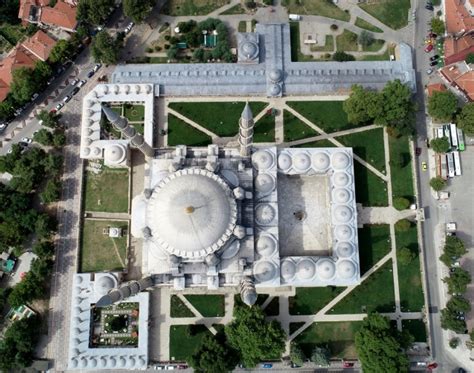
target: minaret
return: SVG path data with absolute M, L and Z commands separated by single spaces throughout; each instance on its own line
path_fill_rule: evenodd
M 254 124 L 253 115 L 250 108 L 249 104 L 247 102 L 241 115 L 239 122 L 239 133 L 240 155 L 243 157 L 250 157 L 251 153 L 251 148 L 253 141 L 253 130 Z
M 257 299 L 257 295 L 254 282 L 252 278 L 248 276 L 246 276 L 241 280 L 240 285 L 240 293 L 241 299 L 246 305 L 250 306 L 254 305 Z
M 131 143 L 139 149 L 145 156 L 150 157 L 154 157 L 154 152 L 151 146 L 144 141 L 143 135 L 137 133 L 134 127 L 128 124 L 128 119 L 124 117 L 120 116 L 113 110 L 106 106 L 102 106 L 102 110 L 106 116 L 113 126 L 131 140 Z

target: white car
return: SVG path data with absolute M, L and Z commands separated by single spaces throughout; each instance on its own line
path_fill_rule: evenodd
M 79 79 L 74 79 L 70 84 L 74 86 L 79 83 Z
M 429 68 L 431 69 L 427 69 L 426 72 L 427 75 L 431 75 L 433 73 L 433 69 Z
M 102 65 L 99 63 L 95 65 L 93 69 L 94 72 L 98 71 Z
M 81 80 L 81 82 L 80 80 L 77 86 L 77 87 L 81 87 L 86 84 L 87 81 L 85 80 Z
M 27 137 L 23 137 L 21 140 L 21 142 L 24 142 L 28 144 L 32 143 L 32 139 Z
M 57 111 L 61 110 L 64 105 L 64 103 L 60 103 L 56 105 L 56 109 Z

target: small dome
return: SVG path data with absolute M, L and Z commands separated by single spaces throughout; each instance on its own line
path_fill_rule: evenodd
M 104 295 L 106 294 L 112 289 L 116 286 L 116 281 L 109 275 L 105 275 L 101 277 L 94 283 L 94 289 L 96 293 L 100 295 Z
M 263 195 L 266 195 L 270 193 L 275 189 L 276 185 L 274 178 L 270 175 L 266 173 L 259 173 L 255 179 L 255 185 L 256 191 Z
M 276 211 L 275 211 L 274 207 L 268 204 L 261 204 L 256 207 L 255 212 L 255 219 L 257 223 L 265 225 L 271 223 L 274 219 L 276 215 Z
M 344 204 L 350 202 L 352 199 L 352 195 L 350 191 L 346 189 L 342 188 L 337 188 L 332 191 L 333 202 L 335 203 Z
M 271 84 L 273 85 L 269 88 L 269 92 L 270 96 L 278 96 L 281 92 L 281 88 L 279 84 Z
M 100 85 L 97 89 L 101 91 L 102 94 L 107 94 L 109 90 L 108 87 L 108 85 L 102 84 L 104 85 Z
M 74 348 L 71 351 L 71 355 L 74 357 L 78 356 L 82 353 L 78 350 L 80 349 Z
M 121 144 L 114 144 L 106 147 L 104 151 L 104 159 L 109 162 L 115 164 L 116 164 L 120 163 L 124 161 L 126 157 L 126 151 L 125 147 Z
M 245 41 L 240 47 L 240 53 L 241 53 L 248 59 L 253 59 L 257 57 L 258 53 L 258 47 L 256 43 L 249 41 Z
M 85 358 L 81 358 L 79 361 L 79 367 L 82 368 L 86 368 L 88 366 L 88 362 Z
M 108 367 L 113 368 L 116 366 L 116 358 L 112 356 L 110 356 L 107 364 Z
M 337 263 L 337 276 L 343 279 L 349 279 L 354 277 L 356 273 L 356 268 L 353 262 L 349 260 L 342 260 Z
M 269 261 L 264 260 L 257 263 L 254 267 L 253 271 L 254 275 L 258 282 L 266 282 L 271 280 L 275 278 L 276 272 L 276 268 L 275 264 Z
M 86 157 L 90 155 L 91 149 L 88 147 L 83 147 L 82 150 L 83 157 L 84 156 Z
M 88 365 L 93 368 L 95 368 L 97 365 L 97 360 L 93 357 L 91 358 L 90 359 Z
M 83 139 L 83 143 L 87 146 L 91 145 L 92 141 L 92 139 L 87 137 Z
M 81 342 L 78 338 L 73 338 L 72 340 L 72 344 L 77 347 L 78 346 L 82 343 Z
M 286 171 L 292 166 L 292 161 L 291 156 L 287 153 L 285 153 L 283 152 L 279 154 L 278 159 L 278 166 L 281 170 Z
M 83 278 L 80 276 L 76 276 L 75 278 L 76 284 L 81 284 L 83 282 Z
M 296 275 L 299 279 L 304 280 L 308 280 L 314 277 L 316 270 L 315 264 L 312 260 L 308 259 L 302 259 L 297 265 L 297 270 Z
M 353 219 L 353 214 L 352 210 L 348 207 L 344 205 L 339 205 L 334 208 L 333 209 L 333 215 L 336 221 L 340 223 L 346 223 Z
M 80 315 L 83 311 L 80 307 L 76 306 L 74 309 L 76 315 Z
M 294 278 L 296 271 L 296 266 L 294 262 L 290 260 L 284 260 L 281 262 L 280 269 L 281 276 L 285 281 L 289 281 Z
M 75 335 L 79 335 L 83 333 L 82 332 L 79 328 L 75 327 L 77 328 L 73 328 L 75 329 L 73 330 Z M 79 355 L 79 352 L 78 353 Z
M 101 153 L 101 149 L 97 147 L 93 147 L 91 151 L 93 156 L 99 156 Z
M 312 157 L 313 167 L 318 171 L 323 171 L 327 170 L 330 165 L 330 160 L 328 154 L 325 152 L 317 152 L 312 155 Z
M 152 90 L 152 85 L 146 85 L 145 87 L 145 91 L 148 95 Z
M 134 87 L 135 93 L 138 93 L 136 94 L 140 93 L 141 88 L 140 85 L 135 85 Z
M 277 243 L 274 237 L 270 234 L 261 234 L 261 235 L 257 237 L 256 248 L 258 254 L 264 257 L 267 257 L 272 255 L 276 252 L 277 248 Z
M 335 235 L 338 240 L 342 241 L 346 241 L 350 240 L 353 236 L 353 231 L 351 227 L 347 225 L 337 225 L 335 229 Z
M 240 244 L 238 240 L 234 240 L 227 248 L 225 248 L 221 255 L 221 259 L 229 259 L 233 257 L 237 254 L 240 249 Z
M 294 154 L 292 158 L 294 168 L 298 171 L 303 172 L 308 170 L 311 166 L 311 162 L 310 158 L 308 154 L 303 152 L 299 152 L 295 154 Z
M 351 176 L 344 172 L 335 172 L 332 177 L 334 185 L 338 187 L 344 187 L 350 184 L 351 180 Z
M 264 150 L 260 150 L 258 151 L 252 155 L 252 163 L 255 168 L 260 171 L 266 170 L 272 167 L 274 163 L 274 159 L 273 154 L 268 151 Z
M 107 365 L 107 359 L 105 357 L 101 357 L 99 361 L 99 364 L 98 364 L 100 368 L 105 368 Z
M 134 357 L 133 356 L 129 356 L 128 358 L 127 367 L 130 368 L 134 367 L 134 366 L 136 362 Z
M 354 252 L 354 248 L 353 245 L 348 242 L 338 242 L 336 246 L 336 253 L 338 257 L 346 258 L 352 256 Z
M 319 277 L 323 280 L 329 280 L 333 278 L 336 270 L 334 262 L 328 259 L 322 259 L 318 261 L 317 266 L 317 272 Z
M 70 361 L 69 366 L 72 368 L 77 368 L 78 364 L 78 362 L 76 358 L 72 358 Z
M 123 356 L 119 358 L 118 363 L 118 367 L 124 367 L 126 366 L 126 362 L 127 362 L 125 358 L 125 356 L 124 358 Z
M 114 85 L 113 87 L 113 91 L 116 95 L 117 94 L 120 92 L 120 86 L 118 85 Z
M 274 83 L 277 83 L 281 81 L 283 77 L 283 74 L 281 70 L 279 69 L 272 69 L 269 74 L 269 76 L 270 80 Z
M 144 357 L 142 356 L 140 356 L 138 360 L 137 364 L 140 368 L 140 366 L 144 366 L 146 365 L 146 361 Z
M 337 152 L 332 155 L 332 164 L 333 168 L 338 170 L 347 168 L 350 164 L 350 159 L 346 152 L 339 151 L 341 152 Z
M 126 83 L 123 87 L 123 90 L 125 94 L 128 94 L 130 90 L 130 86 L 127 84 Z

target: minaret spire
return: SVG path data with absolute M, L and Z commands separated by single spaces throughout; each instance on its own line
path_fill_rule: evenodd
M 239 133 L 240 155 L 243 157 L 250 157 L 252 142 L 253 144 L 253 133 L 254 121 L 252 112 L 249 105 L 248 101 L 247 101 L 240 118 L 239 123 Z

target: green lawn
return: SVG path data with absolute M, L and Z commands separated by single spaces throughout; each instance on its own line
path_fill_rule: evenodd
M 289 298 L 289 313 L 293 315 L 310 315 L 315 314 L 346 288 L 342 287 L 337 287 L 330 286 L 326 287 L 310 287 L 296 288 L 295 296 Z
M 272 115 L 265 115 L 259 119 L 255 124 L 253 137 L 253 141 L 257 143 L 264 142 L 275 142 L 275 117 Z
M 224 305 L 224 295 L 185 295 L 185 297 L 199 312 L 202 316 L 207 317 L 223 317 L 225 312 Z
M 408 24 L 408 14 L 410 7 L 410 0 L 381 0 L 375 3 L 367 4 L 361 4 L 359 5 L 363 10 L 371 15 L 389 27 L 396 29 L 400 29 Z
M 162 9 L 162 13 L 166 15 L 175 16 L 181 16 L 204 15 L 208 14 L 217 9 L 229 3 L 231 0 L 168 0 L 165 4 Z
M 316 45 L 310 47 L 311 51 L 318 52 L 333 52 L 334 50 L 334 36 L 332 35 L 326 35 L 325 38 L 325 44 L 324 46 Z
M 290 22 L 290 32 L 291 54 L 291 61 L 295 62 L 314 61 L 311 55 L 305 55 L 301 52 L 300 47 L 299 26 L 299 22 Z
M 176 111 L 221 137 L 235 136 L 238 132 L 239 124 L 239 120 L 245 105 L 245 101 L 237 101 L 233 102 L 174 102 L 169 104 L 170 108 Z M 254 117 L 269 104 L 262 102 L 249 102 Z
M 244 14 L 246 13 L 245 8 L 243 8 L 241 4 L 238 4 L 234 6 L 219 14 L 222 15 L 231 15 L 240 14 Z
M 265 306 L 264 313 L 268 316 L 278 316 L 279 314 L 279 297 L 274 297 L 266 307 Z
M 347 115 L 343 109 L 343 101 L 291 101 L 286 104 L 294 109 L 325 132 L 330 133 L 353 128 L 356 127 L 348 122 Z
M 341 20 L 346 22 L 350 20 L 350 15 L 337 6 L 331 1 L 323 0 L 283 0 L 282 3 L 283 6 L 287 7 L 289 13 L 306 15 L 319 15 L 325 17 Z
M 417 319 L 415 320 L 402 320 L 402 328 L 405 329 L 405 328 L 414 336 L 415 340 L 415 342 L 427 342 L 427 337 L 426 326 L 423 320 Z
M 354 153 L 373 166 L 378 170 L 385 173 L 385 155 L 384 153 L 383 128 L 378 128 L 368 131 L 355 133 L 335 138 L 345 146 L 353 148 Z
M 238 32 L 246 32 L 246 23 L 248 22 L 244 21 L 239 21 L 238 28 Z
M 291 335 L 296 331 L 302 326 L 306 323 L 302 322 L 294 322 L 289 324 L 289 334 Z
M 123 270 L 126 258 L 127 240 L 127 234 L 119 238 L 112 238 L 107 235 L 108 227 L 123 228 L 126 232 L 128 229 L 128 223 L 125 221 L 113 221 L 84 219 L 81 235 L 80 272 L 97 272 L 117 270 Z
M 318 134 L 316 131 L 302 122 L 292 114 L 286 110 L 284 110 L 284 118 L 283 116 L 284 124 L 284 141 L 293 141 L 310 137 L 317 136 Z
M 136 121 L 140 122 L 144 121 L 144 105 L 124 105 L 124 116 L 130 120 L 128 121 Z
M 422 288 L 420 266 L 420 260 L 418 254 L 418 238 L 416 225 L 413 224 L 408 231 L 404 232 L 396 229 L 396 244 L 397 250 L 405 247 L 416 253 L 416 257 L 407 265 L 398 264 L 398 270 L 400 293 L 400 301 L 402 311 L 407 312 L 420 312 L 424 304 L 424 298 Z
M 170 302 L 170 314 L 172 318 L 194 317 L 196 316 L 177 295 L 171 295 Z
M 413 201 L 414 192 L 413 187 L 413 177 L 412 172 L 411 157 L 409 149 L 409 142 L 407 137 L 395 138 L 390 136 L 389 138 L 390 158 L 392 160 L 399 158 L 401 154 L 404 159 L 404 167 L 395 166 L 391 161 L 391 169 L 392 191 L 394 197 L 405 197 Z
M 356 201 L 364 206 L 388 206 L 388 201 L 387 186 L 385 181 L 380 178 L 357 161 L 355 161 L 354 166 L 356 198 Z
M 336 50 L 338 51 L 342 51 L 346 52 L 351 51 L 358 51 L 358 42 L 357 44 L 358 35 L 348 30 L 344 29 L 343 33 L 339 35 L 336 36 Z
M 359 27 L 366 30 L 377 33 L 381 33 L 384 31 L 361 18 L 357 17 L 355 22 L 355 26 Z
M 362 228 L 358 229 L 359 254 L 361 275 L 368 271 L 375 264 L 391 251 L 390 237 L 390 232 L 389 225 L 381 224 L 379 225 L 366 225 Z
M 206 146 L 212 143 L 211 137 L 169 113 L 168 118 L 168 146 L 184 145 L 193 146 Z
M 203 325 L 192 325 L 193 332 L 190 336 L 186 329 L 191 325 L 172 325 L 170 328 L 170 339 L 169 344 L 170 360 L 181 361 L 186 361 L 194 352 L 199 346 L 204 336 L 213 334 Z
M 366 46 L 362 46 L 362 50 L 364 51 L 371 52 L 377 52 L 380 50 L 381 50 L 385 43 L 385 40 L 381 39 L 375 39 L 370 45 Z
M 330 141 L 326 139 L 324 139 L 322 140 L 316 141 L 303 144 L 294 146 L 294 147 L 301 148 L 321 147 L 335 147 L 337 146 Z
M 334 307 L 328 314 L 343 314 L 362 313 L 375 311 L 382 312 L 393 312 L 395 309 L 394 290 L 392 265 L 392 261 L 390 260 L 369 277 L 338 303 Z
M 361 322 L 321 322 L 317 323 L 314 323 L 294 339 L 301 347 L 306 356 L 311 356 L 312 352 L 317 345 L 328 345 L 333 358 L 338 358 L 353 359 L 357 357 L 354 342 L 354 338 L 355 334 L 361 325 Z
M 85 211 L 118 212 L 128 212 L 128 197 L 129 175 L 128 170 L 120 169 L 115 169 L 103 167 L 102 171 L 98 175 L 88 171 L 85 176 L 84 201 Z

